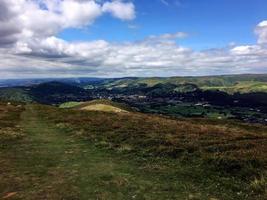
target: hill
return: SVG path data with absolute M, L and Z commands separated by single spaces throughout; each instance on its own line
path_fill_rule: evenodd
M 22 87 L 18 87 L 0 88 L 0 98 L 1 100 L 5 100 L 23 102 L 36 102 L 46 104 L 58 104 L 69 101 L 83 101 L 90 100 L 92 99 L 90 93 L 84 89 L 80 87 L 73 85 L 60 82 L 45 82 L 47 83 L 43 83 L 35 85 Z
M 57 82 L 74 85 L 79 85 L 100 82 L 106 79 L 90 77 L 83 78 L 79 77 L 77 78 L 47 78 L 23 79 L 0 79 L 0 88 L 3 87 L 12 87 L 31 86 L 49 82 Z
M 217 90 L 225 92 L 232 94 L 237 92 L 241 93 L 262 92 L 267 92 L 267 74 L 261 74 L 255 75 L 251 74 L 243 75 L 230 75 L 214 76 L 192 77 L 170 77 L 162 78 L 164 77 L 142 78 L 132 78 L 112 79 L 108 79 L 104 80 L 100 83 L 93 85 L 97 87 L 103 87 L 108 89 L 121 88 L 132 88 L 142 86 L 149 87 L 153 87 L 158 84 L 167 84 L 165 83 L 176 85 L 192 84 L 196 86 L 200 89 L 207 90 Z
M 176 120 L 154 115 L 141 114 L 136 112 L 132 113 L 86 112 L 75 109 L 64 109 L 36 104 L 9 104 L 2 102 L 0 106 L 0 161 L 1 165 L 0 174 L 0 196 L 18 199 L 129 199 L 133 198 L 138 199 L 208 199 L 243 200 L 266 199 L 267 139 L 267 130 L 265 126 L 253 125 L 225 120 L 207 120 L 203 119 L 193 120 Z

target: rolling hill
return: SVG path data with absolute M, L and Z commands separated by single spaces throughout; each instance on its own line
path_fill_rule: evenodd
M 60 82 L 46 82 L 25 86 L 0 88 L 0 100 L 23 102 L 29 103 L 33 102 L 51 105 L 60 105 L 65 102 L 64 106 L 70 107 L 80 104 L 76 102 L 86 102 L 99 99 L 110 99 L 117 103 L 126 104 L 141 112 L 162 114 L 178 118 L 185 117 L 192 118 L 196 117 L 200 118 L 237 119 L 245 122 L 254 123 L 267 124 L 267 93 L 265 92 L 266 82 L 266 75 L 229 75 L 227 76 L 195 77 L 146 78 L 129 78 L 103 79 L 82 78 L 72 79 L 60 79 Z M 98 103 L 98 105 L 89 105 L 86 109 L 93 110 L 112 111 L 120 112 L 124 110 L 120 105 L 113 105 L 108 104 Z M 34 83 L 38 82 L 36 79 Z
M 158 84 L 172 84 L 177 86 L 187 84 L 192 84 L 196 86 L 200 89 L 207 90 L 217 90 L 225 92 L 232 94 L 237 92 L 241 93 L 262 92 L 267 92 L 267 74 L 261 74 L 255 75 L 251 74 L 243 75 L 230 75 L 214 76 L 192 77 L 170 77 L 162 78 L 164 77 L 141 78 L 133 78 L 111 79 L 107 79 L 97 84 L 91 84 L 97 87 L 103 87 L 108 89 L 121 88 L 132 88 L 142 86 L 148 87 L 152 87 Z

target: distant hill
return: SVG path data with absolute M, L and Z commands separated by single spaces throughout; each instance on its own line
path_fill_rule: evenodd
M 186 99 L 191 102 L 205 101 L 215 105 L 244 106 L 267 106 L 267 74 L 253 75 L 247 75 L 234 75 L 214 76 L 192 77 L 174 77 L 164 78 L 160 77 L 148 78 L 129 77 L 108 79 L 88 78 L 83 78 L 57 79 L 61 81 L 41 82 L 50 79 L 37 79 L 33 81 L 23 82 L 26 84 L 42 82 L 43 83 L 16 87 L 10 87 L 0 88 L 0 100 L 7 100 L 29 102 L 37 102 L 47 104 L 54 104 L 58 105 L 65 102 L 75 101 L 76 102 L 88 101 L 93 99 L 114 98 L 112 97 L 128 96 L 130 100 L 134 98 L 130 96 L 146 96 L 149 98 L 171 98 Z M 20 80 L 17 80 L 17 83 L 21 83 Z
M 49 83 L 45 83 L 34 86 L 30 88 L 30 93 L 34 98 L 37 102 L 47 104 L 59 104 L 63 102 L 70 101 L 82 101 L 89 100 L 91 99 L 89 94 L 85 89 L 75 86 L 63 83 L 57 82 L 47 82 Z
M 42 83 L 53 82 L 58 82 L 75 85 L 81 85 L 91 83 L 96 83 L 104 80 L 106 79 L 100 78 L 89 77 L 85 78 L 81 78 L 77 77 L 79 78 L 45 78 L 27 79 L 0 79 L 0 88 L 3 87 L 11 87 L 26 86 L 30 86 L 37 85 Z
M 168 84 L 176 85 L 178 88 L 184 85 L 194 85 L 198 88 L 204 90 L 214 90 L 223 91 L 231 94 L 239 92 L 240 93 L 263 92 L 267 92 L 267 74 L 260 74 L 256 75 L 248 74 L 242 75 L 231 75 L 213 76 L 191 77 L 169 77 L 165 78 L 161 77 L 143 78 L 133 78 L 111 79 L 107 79 L 97 84 L 92 84 L 96 87 L 111 89 L 115 89 L 145 87 L 150 88 L 160 84 Z M 189 90 L 185 89 L 182 91 L 190 91 L 190 87 Z M 89 87 L 90 83 L 87 87 Z
M 267 92 L 267 74 L 243 74 L 239 75 L 224 75 L 218 76 L 180 77 L 149 77 L 145 78 L 135 77 L 111 78 L 94 78 L 90 77 L 86 78 L 57 78 L 35 79 L 14 79 L 0 80 L 0 88 L 3 87 L 31 86 L 49 82 L 58 82 L 83 87 L 86 89 L 99 88 L 105 88 L 109 89 L 120 88 L 134 88 L 142 86 L 143 87 L 153 87 L 158 84 L 171 84 L 179 86 L 187 84 L 192 84 L 196 86 L 200 89 L 207 90 L 217 90 L 226 92 L 232 94 L 237 92 L 241 93 L 260 92 Z
M 46 82 L 48 83 L 43 83 L 36 85 L 25 87 L 16 87 L 4 88 L 0 88 L 0 99 L 5 100 L 19 101 L 26 102 L 36 102 L 46 104 L 58 104 L 69 101 L 86 101 L 91 100 L 90 95 L 88 91 L 80 87 L 72 85 L 59 82 Z

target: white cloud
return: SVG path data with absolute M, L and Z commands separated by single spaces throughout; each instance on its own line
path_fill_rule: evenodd
M 107 2 L 103 4 L 99 3 L 99 1 L 91 0 L 1 0 L 0 5 L 0 44 L 10 44 L 16 42 L 19 37 L 22 40 L 31 40 L 37 38 L 43 38 L 53 36 L 64 29 L 69 28 L 80 28 L 92 24 L 95 20 L 106 12 L 111 12 L 116 17 L 123 20 L 129 20 L 134 18 L 135 14 L 135 9 L 133 3 L 126 3 L 119 1 Z
M 234 44 L 221 49 L 214 49 L 203 51 L 195 51 L 189 48 L 181 46 L 176 43 L 176 39 L 186 38 L 188 34 L 183 32 L 169 33 L 149 37 L 141 41 L 122 43 L 112 43 L 102 40 L 87 42 L 69 42 L 55 36 L 60 32 L 67 28 L 80 28 L 91 24 L 100 16 L 107 12 L 122 20 L 129 20 L 135 18 L 135 11 L 134 4 L 130 2 L 118 1 L 110 1 L 108 2 L 89 0 L 0 0 L 0 77 L 16 77 L 21 76 L 25 77 L 76 76 L 146 76 L 195 75 L 204 75 L 211 74 L 267 72 L 267 56 L 266 37 L 267 21 L 260 22 L 255 30 L 258 40 L 257 44 L 251 45 L 243 45 L 237 46 Z
M 215 49 L 207 51 L 196 52 L 188 48 L 182 47 L 173 42 L 164 42 L 160 41 L 152 43 L 145 42 L 147 41 L 126 43 L 110 43 L 102 40 L 89 42 L 67 42 L 61 39 L 54 37 L 50 37 L 43 40 L 33 42 L 27 45 L 21 45 L 23 51 L 15 56 L 14 60 L 26 59 L 23 62 L 25 66 L 32 66 L 32 72 L 36 72 L 44 74 L 56 74 L 65 76 L 70 74 L 78 76 L 80 75 L 89 76 L 146 76 L 159 75 L 163 76 L 172 75 L 200 75 L 230 73 L 250 73 L 255 71 L 260 72 L 266 72 L 267 50 L 256 45 L 252 46 L 237 46 L 230 49 Z M 35 65 L 39 59 L 42 64 L 41 66 Z M 0 67 L 4 67 L 7 62 L 1 62 Z M 49 67 L 43 67 L 46 63 Z M 18 60 L 14 66 L 19 63 Z
M 265 20 L 258 24 L 255 30 L 256 35 L 257 33 L 258 39 L 258 43 L 261 44 L 267 44 L 267 20 Z
M 261 46 L 257 45 L 246 45 L 242 46 L 237 46 L 233 48 L 232 48 L 230 52 L 235 55 L 256 55 L 254 56 L 261 55 L 266 55 L 267 57 L 267 49 Z
M 108 2 L 104 3 L 103 8 L 102 7 L 103 12 L 108 12 L 112 14 L 113 16 L 123 20 L 131 20 L 135 18 L 135 7 L 133 3 L 131 2 L 126 3 L 121 1 L 122 0 L 115 0 L 111 2 Z

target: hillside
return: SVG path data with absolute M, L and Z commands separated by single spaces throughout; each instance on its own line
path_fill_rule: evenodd
M 158 84 L 171 84 L 179 86 L 179 85 L 190 84 L 196 85 L 199 89 L 208 90 L 217 90 L 225 92 L 232 94 L 237 92 L 241 93 L 262 92 L 267 92 L 267 74 L 261 74 L 255 75 L 249 74 L 247 75 L 232 75 L 214 76 L 192 77 L 170 77 L 162 78 L 164 77 L 144 78 L 133 78 L 111 79 L 103 80 L 102 83 L 95 84 L 96 87 L 99 86 L 109 89 L 120 88 L 132 88 L 141 86 L 152 87 Z M 89 86 L 86 87 L 90 88 Z
M 47 82 L 43 83 L 30 86 L 18 87 L 0 88 L 0 100 L 14 101 L 23 102 L 36 102 L 46 104 L 58 104 L 69 101 L 84 101 L 92 99 L 90 93 L 84 89 L 80 87 L 60 82 Z
M 253 125 L 224 120 L 174 120 L 158 116 L 138 113 L 115 113 L 91 111 L 86 112 L 75 109 L 61 109 L 54 107 L 35 104 L 30 105 L 0 103 L 0 161 L 1 165 L 0 174 L 0 196 L 15 199 L 83 199 L 140 199 L 205 199 L 244 200 L 265 199 L 266 195 L 267 139 L 267 130 L 265 126 Z

